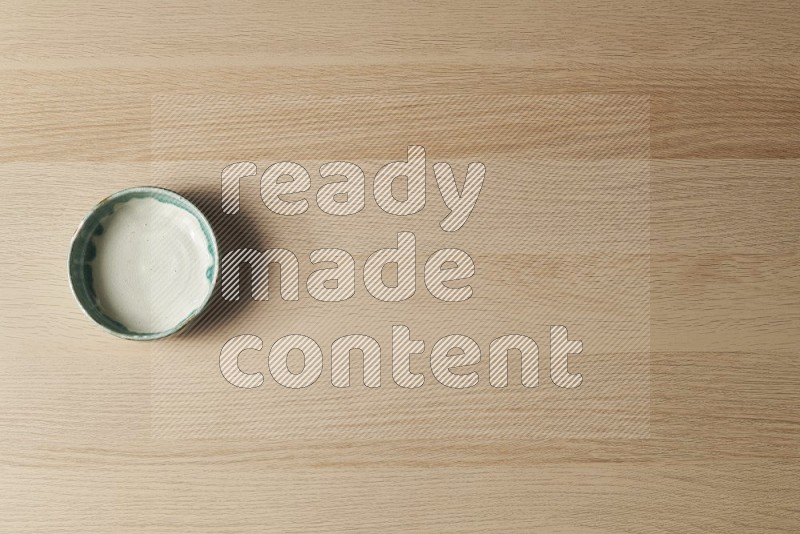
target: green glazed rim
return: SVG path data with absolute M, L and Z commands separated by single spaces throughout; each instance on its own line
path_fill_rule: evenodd
M 200 210 L 187 199 L 170 190 L 157 187 L 135 187 L 122 190 L 102 200 L 85 216 L 73 236 L 70 246 L 68 264 L 70 287 L 75 298 L 86 315 L 109 333 L 122 338 L 134 340 L 154 340 L 169 336 L 179 331 L 199 316 L 212 297 L 217 278 L 219 267 L 217 242 L 210 224 Z M 167 330 L 159 332 L 133 332 L 117 321 L 107 315 L 98 305 L 93 285 L 93 276 L 90 262 L 95 258 L 96 251 L 93 241 L 94 236 L 102 234 L 103 228 L 100 221 L 105 217 L 112 214 L 116 205 L 138 198 L 151 198 L 163 203 L 168 203 L 187 212 L 196 218 L 206 238 L 212 262 L 206 273 L 209 283 L 207 295 L 201 304 L 175 326 Z

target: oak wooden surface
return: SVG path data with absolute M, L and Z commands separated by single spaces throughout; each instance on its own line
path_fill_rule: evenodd
M 614 532 L 792 532 L 800 528 L 800 436 L 798 343 L 800 338 L 800 12 L 792 2 L 542 2 L 406 4 L 375 2 L 295 2 L 281 6 L 258 2 L 138 3 L 4 2 L 0 26 L 0 240 L 3 250 L 0 265 L 0 532 L 481 531 Z M 448 439 L 412 437 L 308 439 L 154 439 L 151 425 L 152 349 L 108 337 L 82 316 L 66 283 L 66 253 L 70 237 L 87 208 L 112 191 L 151 182 L 151 105 L 154 95 L 173 93 L 319 96 L 633 94 L 650 96 L 650 427 L 648 439 Z

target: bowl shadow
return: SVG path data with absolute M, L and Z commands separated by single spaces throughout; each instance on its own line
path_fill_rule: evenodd
M 197 319 L 178 334 L 183 338 L 199 338 L 216 334 L 226 329 L 256 302 L 251 295 L 251 276 L 240 276 L 240 299 L 233 301 L 225 300 L 222 295 L 221 286 L 221 260 L 227 252 L 242 248 L 256 248 L 263 250 L 270 240 L 263 230 L 263 223 L 259 224 L 256 219 L 241 212 L 234 215 L 222 212 L 219 186 L 205 188 L 189 188 L 175 191 L 189 200 L 202 212 L 209 222 L 215 235 L 220 259 L 220 269 L 211 299 L 206 308 Z

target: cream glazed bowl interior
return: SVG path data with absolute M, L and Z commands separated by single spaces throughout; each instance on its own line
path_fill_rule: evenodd
M 217 243 L 210 225 L 201 212 L 188 200 L 172 191 L 154 187 L 137 187 L 120 191 L 102 201 L 87 214 L 74 235 L 69 252 L 69 277 L 73 294 L 87 315 L 104 329 L 119 337 L 136 340 L 150 340 L 166 337 L 178 331 L 198 316 L 211 299 L 219 268 Z

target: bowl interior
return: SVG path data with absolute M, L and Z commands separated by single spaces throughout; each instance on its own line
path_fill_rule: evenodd
M 72 241 L 69 258 L 69 276 L 73 293 L 86 314 L 98 324 L 111 333 L 127 339 L 145 340 L 161 338 L 178 331 L 198 315 L 211 298 L 218 271 L 218 254 L 216 241 L 209 223 L 200 211 L 190 202 L 176 193 L 165 189 L 149 187 L 143 187 L 123 190 L 100 202 L 85 218 L 79 227 Z M 107 279 L 106 273 L 96 270 L 107 269 L 105 257 L 97 259 L 99 246 L 101 255 L 111 254 L 104 247 L 103 242 L 110 237 L 104 234 L 112 224 L 122 224 L 114 219 L 134 205 L 138 205 L 137 212 L 146 214 L 144 220 L 146 224 L 147 206 L 154 206 L 162 211 L 166 208 L 179 215 L 184 221 L 189 220 L 193 228 L 199 227 L 199 239 L 208 249 L 207 263 L 193 269 L 205 268 L 203 284 L 194 287 L 205 294 L 194 294 L 191 309 L 167 319 L 168 325 L 161 320 L 157 328 L 144 328 L 135 326 L 126 320 L 124 313 L 111 310 L 112 306 L 105 306 L 102 285 L 98 286 L 98 278 Z M 152 224 L 168 228 L 170 223 L 162 218 Z M 127 204 L 136 199 L 149 199 L 148 202 Z M 163 261 L 169 261 L 170 251 L 166 251 Z M 134 268 L 136 265 L 124 264 L 120 268 Z M 178 227 L 167 230 L 173 232 L 179 232 L 183 229 Z M 174 208 L 178 208 L 182 212 L 175 212 Z

